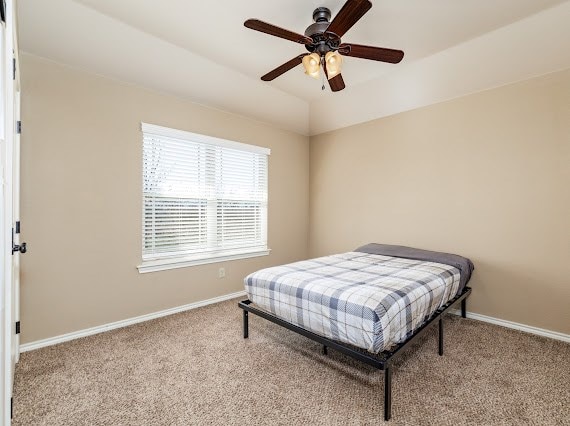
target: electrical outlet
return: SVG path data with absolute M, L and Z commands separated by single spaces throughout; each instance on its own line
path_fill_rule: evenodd
M 220 269 L 219 267 L 218 276 L 220 278 L 225 278 L 225 269 L 226 268 L 222 267 Z

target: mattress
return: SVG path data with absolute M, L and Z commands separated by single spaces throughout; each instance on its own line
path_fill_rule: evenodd
M 372 353 L 378 353 L 406 340 L 410 334 L 460 291 L 461 272 L 459 267 L 437 262 L 353 251 L 264 269 L 247 276 L 244 281 L 248 298 L 258 307 L 288 322 L 327 338 L 360 347 Z

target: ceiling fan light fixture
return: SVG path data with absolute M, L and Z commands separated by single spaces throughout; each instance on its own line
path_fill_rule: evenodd
M 318 53 L 314 52 L 310 54 L 303 57 L 302 62 L 306 74 L 318 80 L 320 73 L 320 69 L 321 59 Z
M 343 60 L 342 56 L 338 52 L 332 51 L 328 51 L 325 56 L 325 61 L 327 73 L 327 76 L 329 80 L 337 75 L 341 73 L 341 71 Z

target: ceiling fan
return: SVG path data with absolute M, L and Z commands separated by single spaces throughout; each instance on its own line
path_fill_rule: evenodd
M 345 84 L 341 74 L 342 56 L 349 56 L 391 63 L 399 63 L 404 55 L 404 51 L 349 43 L 341 43 L 341 37 L 373 6 L 369 0 L 348 0 L 331 22 L 331 11 L 325 7 L 318 7 L 313 13 L 313 18 L 315 22 L 308 27 L 303 35 L 290 31 L 256 19 L 249 19 L 243 23 L 248 28 L 305 45 L 308 52 L 299 55 L 269 72 L 260 78 L 264 81 L 270 81 L 276 78 L 302 63 L 305 69 L 305 73 L 315 78 L 319 78 L 321 67 L 328 80 L 332 91 L 336 92 L 345 88 Z

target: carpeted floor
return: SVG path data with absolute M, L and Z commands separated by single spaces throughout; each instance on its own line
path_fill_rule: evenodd
M 13 425 L 360 425 L 383 424 L 382 372 L 356 362 L 332 350 L 324 357 L 318 344 L 250 314 L 250 339 L 242 339 L 241 311 L 235 301 L 230 301 L 23 354 L 16 372 Z M 442 358 L 437 355 L 436 326 L 395 364 L 393 376 L 393 418 L 388 425 L 570 425 L 570 345 L 475 321 L 448 316 L 446 320 L 446 352 Z

